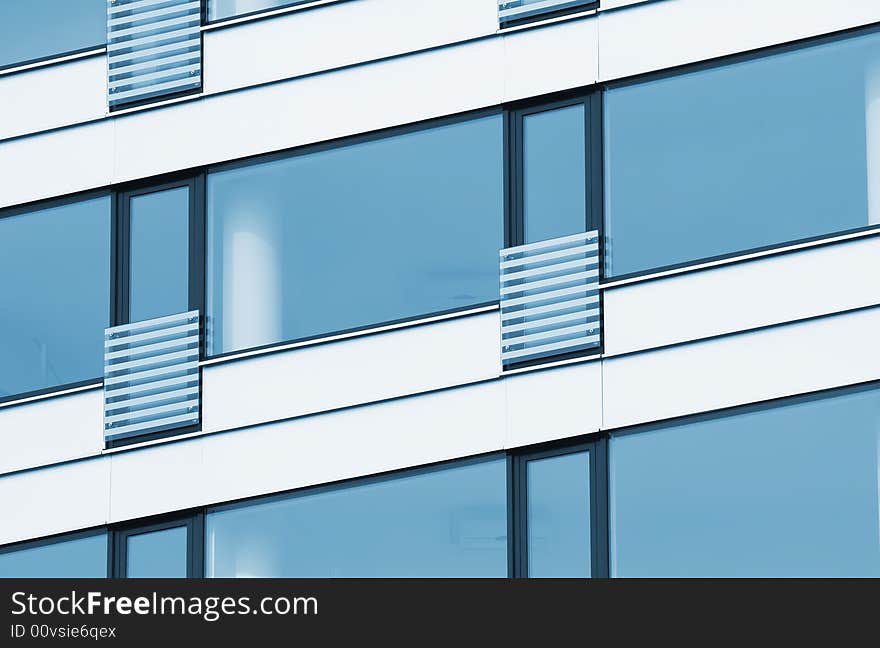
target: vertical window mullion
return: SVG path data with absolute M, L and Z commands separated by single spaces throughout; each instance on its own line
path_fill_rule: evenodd
M 608 442 L 606 437 L 601 437 L 592 444 L 590 453 L 591 481 L 591 500 L 590 504 L 591 526 L 591 550 L 592 578 L 610 578 L 609 532 L 608 459 Z

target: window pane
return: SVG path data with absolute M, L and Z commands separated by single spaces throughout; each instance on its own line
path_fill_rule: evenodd
M 187 578 L 187 526 L 182 526 L 158 531 L 129 536 L 127 540 L 127 558 L 126 575 L 130 578 Z
M 13 552 L 0 554 L 0 578 L 103 578 L 107 576 L 107 566 L 108 558 L 106 533 L 73 540 L 63 541 Z
M 523 199 L 526 243 L 535 242 L 586 231 L 586 201 L 585 106 L 583 104 L 527 115 L 523 119 Z
M 494 116 L 208 175 L 208 312 L 211 319 L 209 349 L 212 354 L 309 337 L 475 305 L 499 299 L 498 251 L 503 245 L 502 117 Z
M 581 452 L 531 461 L 527 462 L 528 542 L 528 576 L 533 577 L 589 577 L 591 572 L 590 511 L 590 483 L 589 452 Z
M 188 295 L 189 259 L 188 248 L 189 190 L 186 186 L 173 189 L 132 197 L 130 203 L 131 233 L 131 278 L 130 321 L 135 322 L 188 311 L 189 302 Z
M 880 223 L 880 35 L 872 35 L 608 91 L 605 99 L 606 247 L 607 274 L 620 275 Z
M 69 52 L 102 46 L 106 42 L 107 0 L 1 0 L 0 5 L 0 67 L 61 55 Z
M 4 282 L 0 295 L 0 398 L 101 377 L 103 373 L 103 334 L 109 322 L 110 300 L 110 198 L 101 198 L 0 218 L 0 277 L 15 279 Z
M 206 573 L 212 577 L 503 577 L 507 576 L 506 501 L 506 467 L 504 459 L 434 471 L 211 513 L 207 517 Z
M 211 21 L 237 16 L 254 12 L 314 2 L 314 0 L 208 0 L 208 19 Z
M 612 576 L 783 577 L 833 577 L 880 576 L 880 521 L 878 517 L 878 437 L 880 433 L 880 390 L 873 389 L 655 430 L 611 438 Z

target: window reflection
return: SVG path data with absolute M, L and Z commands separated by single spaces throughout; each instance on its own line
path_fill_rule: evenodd
M 0 277 L 7 278 L 0 293 L 0 398 L 97 378 L 103 375 L 103 334 L 109 323 L 110 301 L 110 197 L 97 198 L 0 218 Z
M 606 268 L 608 275 L 628 274 L 880 223 L 880 134 L 878 63 L 880 59 L 880 35 L 875 34 L 610 90 L 605 94 Z
M 62 540 L 49 544 L 4 553 L 0 553 L 0 578 L 103 578 L 107 576 L 107 535 L 103 533 L 70 540 Z
M 498 251 L 503 245 L 503 125 L 499 115 L 208 174 L 208 313 L 211 320 L 208 351 L 213 354 L 321 335 L 485 303 L 499 299 Z
M 507 573 L 507 535 L 506 466 L 504 460 L 495 460 L 310 494 L 209 513 L 206 520 L 207 552 L 206 574 L 212 577 L 505 577 Z
M 719 418 L 612 437 L 610 460 L 612 576 L 657 577 L 880 577 L 880 520 L 878 516 L 878 445 L 880 441 L 880 390 L 875 389 L 798 402 Z

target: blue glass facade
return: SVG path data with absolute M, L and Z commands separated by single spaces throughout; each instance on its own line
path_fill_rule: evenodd
M 611 89 L 605 95 L 605 204 L 606 276 L 620 276 L 848 230 L 880 222 L 880 214 L 869 213 L 869 183 L 866 140 L 873 125 L 866 98 L 879 87 L 880 35 L 870 35 Z

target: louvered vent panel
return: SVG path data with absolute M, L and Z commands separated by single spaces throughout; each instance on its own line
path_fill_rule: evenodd
M 201 88 L 201 6 L 199 0 L 108 0 L 108 101 L 111 109 L 196 89 Z
M 104 438 L 109 441 L 194 425 L 199 422 L 200 396 L 199 350 L 200 346 L 200 320 L 198 310 L 185 313 L 109 328 L 105 332 L 104 405 Z
M 505 249 L 500 251 L 502 363 L 506 366 L 531 360 L 599 347 L 601 343 L 601 320 L 599 290 L 599 256 L 598 233 L 593 231 Z

